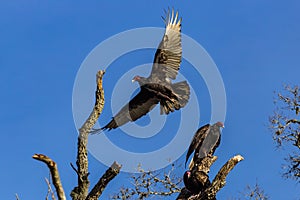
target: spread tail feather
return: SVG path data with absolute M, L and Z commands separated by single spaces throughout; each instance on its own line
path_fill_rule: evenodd
M 172 85 L 172 88 L 175 93 L 178 97 L 178 101 L 180 106 L 180 108 L 184 107 L 187 103 L 189 99 L 190 95 L 190 88 L 187 82 L 188 81 L 181 81 L 183 82 L 179 82 Z
M 174 112 L 174 110 L 178 110 L 186 105 L 189 99 L 190 95 L 190 88 L 186 80 L 181 82 L 175 83 L 172 85 L 172 89 L 175 94 L 177 98 L 172 98 L 172 102 L 169 100 L 165 100 L 160 102 L 160 113 L 163 114 L 169 114 L 170 112 Z

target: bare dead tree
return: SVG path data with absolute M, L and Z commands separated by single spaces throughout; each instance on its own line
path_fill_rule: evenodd
M 95 186 L 93 188 L 86 198 L 86 200 L 97 200 L 100 196 L 107 185 L 120 171 L 121 166 L 116 162 L 114 162 L 111 166 L 99 180 Z
M 248 186 L 247 187 L 247 191 L 244 196 L 246 197 L 246 200 L 268 200 L 269 198 L 267 194 L 265 194 L 265 191 L 256 183 L 254 187 Z
M 174 172 L 175 166 L 173 165 L 170 171 L 162 173 L 161 172 L 145 171 L 140 168 L 139 174 L 131 177 L 132 178 L 134 187 L 132 188 L 123 189 L 117 194 L 112 197 L 114 199 L 123 199 L 134 198 L 143 199 L 155 196 L 155 198 L 169 196 L 173 194 L 179 193 L 177 199 L 203 199 L 207 200 L 212 199 L 216 199 L 216 194 L 226 183 L 226 177 L 236 164 L 244 158 L 239 155 L 235 156 L 226 162 L 222 168 L 221 168 L 211 183 L 209 180 L 209 173 L 211 165 L 217 160 L 217 157 L 209 153 L 204 159 L 194 161 L 196 164 L 190 165 L 190 169 L 195 176 L 198 182 L 202 182 L 204 186 L 198 194 L 191 193 L 190 191 L 180 185 L 182 182 L 182 178 L 177 178 Z M 76 164 L 77 168 L 71 164 L 78 177 L 78 183 L 71 193 L 72 200 L 94 200 L 98 199 L 107 185 L 120 171 L 121 165 L 115 162 L 112 165 L 104 174 L 89 192 L 89 188 L 90 184 L 89 179 L 87 146 L 89 133 L 101 114 L 104 104 L 104 94 L 102 86 L 102 78 L 105 72 L 100 70 L 97 74 L 97 80 L 96 101 L 92 112 L 79 131 L 77 147 L 78 151 Z M 52 182 L 55 188 L 57 196 L 59 200 L 65 200 L 66 198 L 64 190 L 59 175 L 57 164 L 50 158 L 42 154 L 35 154 L 32 158 L 44 162 L 48 166 L 52 178 Z
M 37 154 L 33 155 L 33 158 L 40 161 L 45 163 L 48 167 L 50 171 L 52 179 L 53 184 L 56 190 L 57 195 L 59 200 L 66 200 L 66 198 L 64 190 L 62 186 L 62 184 L 60 178 L 59 172 L 57 166 L 57 165 L 52 159 L 45 155 L 41 154 Z
M 119 192 L 111 197 L 113 199 L 142 199 L 151 198 L 155 196 L 155 199 L 162 198 L 175 194 L 180 192 L 182 187 L 182 178 L 177 175 L 175 171 L 177 168 L 173 163 L 170 170 L 164 171 L 161 170 L 157 171 L 145 171 L 142 166 L 138 166 L 138 174 L 132 174 L 130 178 L 132 181 L 132 187 L 121 188 Z
M 239 155 L 235 156 L 227 161 L 219 171 L 211 183 L 210 184 L 209 177 L 209 172 L 212 165 L 217 159 L 217 157 L 210 154 L 208 154 L 205 158 L 198 161 L 193 161 L 190 165 L 191 173 L 193 173 L 198 181 L 203 183 L 204 187 L 202 189 L 198 194 L 194 194 L 184 187 L 182 187 L 182 176 L 178 177 L 178 171 L 176 174 L 175 169 L 179 169 L 172 163 L 172 168 L 167 172 L 158 171 L 158 172 L 149 171 L 145 171 L 139 167 L 139 174 L 134 174 L 131 176 L 132 182 L 132 187 L 121 188 L 119 192 L 111 198 L 113 199 L 146 199 L 155 196 L 156 199 L 160 197 L 162 198 L 176 194 L 180 193 L 177 198 L 179 200 L 185 200 L 187 199 L 192 200 L 196 199 L 205 200 L 216 199 L 216 194 L 221 188 L 225 186 L 226 182 L 226 178 L 229 173 L 235 166 L 239 162 L 244 158 Z
M 203 185 L 201 189 L 198 194 L 194 194 L 189 191 L 188 189 L 184 188 L 183 188 L 181 192 L 177 198 L 178 200 L 182 200 L 186 199 L 191 200 L 212 200 L 216 199 L 216 195 L 222 187 L 224 187 L 226 183 L 226 178 L 230 171 L 234 168 L 236 164 L 244 159 L 241 155 L 237 155 L 228 160 L 219 171 L 211 183 L 210 184 L 209 178 L 209 174 L 210 168 L 212 165 L 217 159 L 217 157 L 212 155 L 208 154 L 208 156 L 203 159 L 196 161 L 192 161 L 196 164 L 190 165 L 191 171 L 197 181 Z
M 106 71 L 100 70 L 97 74 L 96 78 L 97 82 L 96 99 L 94 107 L 90 115 L 81 128 L 80 127 L 77 146 L 77 162 L 76 160 L 77 169 L 71 164 L 72 168 L 74 169 L 77 174 L 78 178 L 78 185 L 72 190 L 71 194 L 72 200 L 95 200 L 99 198 L 102 192 L 107 185 L 120 171 L 121 165 L 115 162 L 111 166 L 104 174 L 89 193 L 89 187 L 90 185 L 88 177 L 89 176 L 88 167 L 88 153 L 87 149 L 88 137 L 92 127 L 94 126 L 100 115 L 102 111 L 104 104 L 104 93 L 102 85 L 102 79 L 105 72 Z M 57 165 L 52 159 L 45 155 L 41 154 L 37 154 L 33 155 L 34 160 L 35 159 L 45 163 L 48 167 L 52 178 L 52 182 L 55 188 L 57 196 L 59 200 L 65 200 L 66 198 L 65 194 L 59 174 L 58 170 Z M 49 191 L 49 185 L 48 188 Z
M 240 192 L 239 196 L 232 198 L 228 199 L 231 200 L 268 200 L 269 198 L 269 197 L 257 182 L 254 186 L 252 186 L 248 185 L 243 192 Z
M 300 109 L 300 92 L 298 86 L 292 87 L 288 85 L 284 87 L 282 92 L 276 94 L 276 97 L 274 102 L 275 106 L 275 110 L 273 115 L 269 118 L 270 124 L 270 129 L 272 132 L 274 141 L 276 141 L 278 148 L 288 145 L 293 148 L 293 152 L 288 155 L 285 159 L 287 164 L 284 167 L 283 177 L 290 178 L 300 181 L 300 121 L 299 117 Z

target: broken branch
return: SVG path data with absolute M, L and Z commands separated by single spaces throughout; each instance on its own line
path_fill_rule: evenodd
M 77 146 L 78 149 L 76 165 L 77 165 L 78 179 L 78 186 L 73 189 L 71 193 L 71 197 L 75 200 L 81 200 L 86 198 L 88 194 L 89 183 L 88 176 L 89 175 L 88 168 L 88 158 L 87 153 L 88 155 L 87 147 L 88 139 L 88 135 L 93 126 L 94 126 L 100 115 L 104 106 L 104 93 L 102 85 L 102 79 L 105 72 L 104 70 L 100 70 L 97 74 L 96 79 L 97 82 L 96 99 L 94 107 L 89 117 L 88 118 L 79 130 L 78 142 Z
M 87 200 L 97 200 L 102 193 L 105 188 L 110 181 L 119 173 L 122 166 L 116 162 L 114 162 L 111 166 L 100 179 L 99 179 L 97 183 L 88 195 L 86 199 Z
M 53 184 L 56 190 L 57 194 L 59 200 L 66 200 L 66 198 L 63 187 L 62 186 L 58 170 L 57 165 L 53 160 L 45 155 L 41 154 L 34 154 L 33 157 L 35 159 L 45 163 L 48 167 L 50 171 L 52 179 Z

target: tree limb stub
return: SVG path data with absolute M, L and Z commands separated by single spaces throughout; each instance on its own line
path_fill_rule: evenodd
M 122 166 L 116 162 L 114 162 L 111 166 L 98 181 L 97 183 L 88 195 L 86 199 L 87 200 L 97 200 L 102 193 L 105 188 L 112 179 L 119 173 Z
M 211 186 L 206 189 L 205 191 L 200 194 L 187 198 L 190 200 L 198 199 L 199 200 L 208 200 L 215 199 L 217 193 L 221 188 L 225 186 L 226 182 L 226 178 L 230 171 L 234 168 L 236 164 L 244 159 L 241 155 L 236 155 L 225 163 L 213 180 Z
M 77 142 L 78 149 L 76 165 L 77 165 L 78 179 L 78 186 L 73 189 L 71 193 L 71 197 L 75 200 L 82 200 L 86 198 L 88 194 L 89 183 L 88 176 L 89 175 L 88 168 L 88 161 L 87 150 L 88 136 L 93 126 L 94 126 L 100 115 L 104 106 L 104 93 L 102 85 L 102 79 L 105 72 L 104 70 L 99 70 L 96 77 L 97 86 L 96 95 L 96 99 L 94 107 L 89 117 L 88 118 L 79 130 L 78 143 Z
M 62 185 L 59 174 L 58 170 L 57 165 L 52 159 L 42 154 L 36 154 L 31 158 L 33 158 L 40 161 L 45 163 L 48 167 L 50 171 L 52 179 L 53 184 L 56 190 L 57 194 L 59 200 L 66 200 L 66 197 Z
M 230 171 L 234 168 L 236 164 L 244 159 L 241 155 L 237 155 L 227 161 L 219 171 L 212 182 L 212 183 L 203 188 L 199 194 L 192 194 L 188 189 L 184 188 L 181 191 L 177 198 L 177 200 L 187 200 L 185 199 L 192 200 L 215 200 L 217 192 L 223 187 L 225 186 L 226 182 L 226 178 Z M 195 166 L 193 166 L 192 173 L 197 174 L 197 172 L 201 172 L 206 174 L 208 178 L 208 176 L 209 170 L 212 164 L 216 161 L 217 157 L 215 156 L 208 156 L 199 162 L 199 164 Z M 205 183 L 206 179 L 201 180 L 201 176 L 197 177 L 198 181 Z

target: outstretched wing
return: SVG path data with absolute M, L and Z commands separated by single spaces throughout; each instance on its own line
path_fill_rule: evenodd
M 166 15 L 168 15 L 164 19 L 166 26 L 165 34 L 164 35 L 155 54 L 151 75 L 150 74 L 151 81 L 156 82 L 159 80 L 165 81 L 166 78 L 175 79 L 177 75 L 180 66 L 182 54 L 181 37 L 181 19 L 182 18 L 178 19 L 178 11 L 174 16 L 174 10 L 170 11 L 170 9 Z
M 154 94 L 148 91 L 145 88 L 141 87 L 141 91 L 127 104 L 119 111 L 107 125 L 100 129 L 103 130 L 109 129 L 108 130 L 114 129 L 125 124 L 130 121 L 135 121 L 144 115 L 145 115 L 151 110 L 152 110 L 159 101 L 154 95 Z
M 198 129 L 193 138 L 188 150 L 186 157 L 185 166 L 190 156 L 193 152 L 194 151 L 200 146 L 201 146 L 203 142 L 207 135 L 208 131 L 210 127 L 210 126 L 211 125 L 207 124 Z

